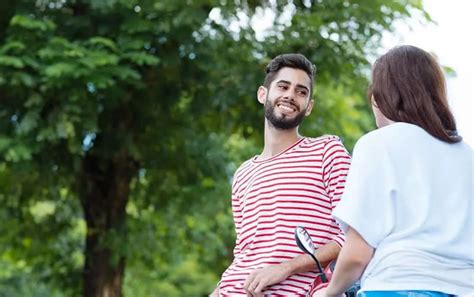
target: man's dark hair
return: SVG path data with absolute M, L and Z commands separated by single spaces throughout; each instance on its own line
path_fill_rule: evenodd
M 270 61 L 266 68 L 266 74 L 263 85 L 264 87 L 269 88 L 271 84 L 279 70 L 286 67 L 291 68 L 298 69 L 306 72 L 310 79 L 311 84 L 310 87 L 310 95 L 312 94 L 314 82 L 314 75 L 316 71 L 316 68 L 304 55 L 300 54 L 288 53 L 290 54 L 285 54 L 279 55 Z
M 373 100 L 384 116 L 393 121 L 410 123 L 420 127 L 439 140 L 451 143 L 459 142 L 462 138 L 457 135 L 455 120 L 449 108 L 448 104 L 445 79 L 441 68 L 432 54 L 413 46 L 397 46 L 375 61 L 372 72 L 372 83 L 368 91 L 368 99 Z

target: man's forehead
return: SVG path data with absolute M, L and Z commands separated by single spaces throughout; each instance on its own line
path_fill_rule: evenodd
M 311 84 L 311 80 L 306 72 L 300 69 L 291 68 L 287 67 L 283 67 L 285 68 L 280 69 L 276 75 L 274 79 L 274 82 L 282 81 L 286 81 L 296 85 L 297 84 L 305 86 L 309 89 Z

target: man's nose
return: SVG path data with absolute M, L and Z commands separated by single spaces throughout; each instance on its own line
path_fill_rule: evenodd
M 296 94 L 296 90 L 295 89 L 290 87 L 290 88 L 287 89 L 284 95 L 284 98 L 290 100 L 294 100 Z

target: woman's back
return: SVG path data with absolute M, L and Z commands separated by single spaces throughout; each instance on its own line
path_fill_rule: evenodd
M 474 232 L 473 149 L 463 142 L 449 144 L 436 139 L 418 126 L 405 123 L 395 123 L 369 133 L 359 140 L 354 151 L 354 157 L 345 191 L 352 194 L 343 197 L 341 203 L 335 213 L 350 211 L 355 215 L 345 216 L 345 222 L 359 232 L 362 236 L 375 250 L 374 256 L 366 269 L 362 278 L 362 286 L 364 290 L 411 290 L 416 289 L 449 292 L 453 294 L 462 294 L 474 289 Z M 354 209 L 361 209 L 359 214 Z
M 399 123 L 388 126 L 379 131 L 382 137 L 378 141 L 383 141 L 386 145 L 386 149 L 392 160 L 391 166 L 396 179 L 394 200 L 395 220 L 393 234 L 387 237 L 386 241 L 396 240 L 405 243 L 407 248 L 411 246 L 412 240 L 414 245 L 427 251 L 435 252 L 441 250 L 440 254 L 448 253 L 454 258 L 466 259 L 469 255 L 472 261 L 474 251 L 473 206 L 473 150 L 464 142 L 449 144 L 436 139 L 417 126 L 404 123 Z M 466 246 L 466 240 L 470 240 L 470 245 Z M 379 164 L 384 167 L 389 164 Z M 473 236 L 465 236 L 472 233 Z

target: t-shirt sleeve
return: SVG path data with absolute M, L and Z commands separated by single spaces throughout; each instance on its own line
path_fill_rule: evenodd
M 326 143 L 324 151 L 323 160 L 324 173 L 323 178 L 327 194 L 330 197 L 331 207 L 332 211 L 339 202 L 343 193 L 345 183 L 350 164 L 350 156 L 342 143 L 336 136 Z M 342 246 L 345 240 L 344 232 L 340 229 L 337 235 L 332 239 L 340 246 Z
M 382 143 L 376 139 L 364 136 L 357 143 L 354 149 L 352 161 L 341 200 L 333 212 L 333 215 L 343 230 L 347 231 L 348 226 L 356 230 L 372 247 L 376 248 L 383 239 L 390 233 L 394 226 L 395 215 L 393 202 L 396 194 L 396 187 L 393 172 L 393 164 L 390 159 L 389 153 Z

